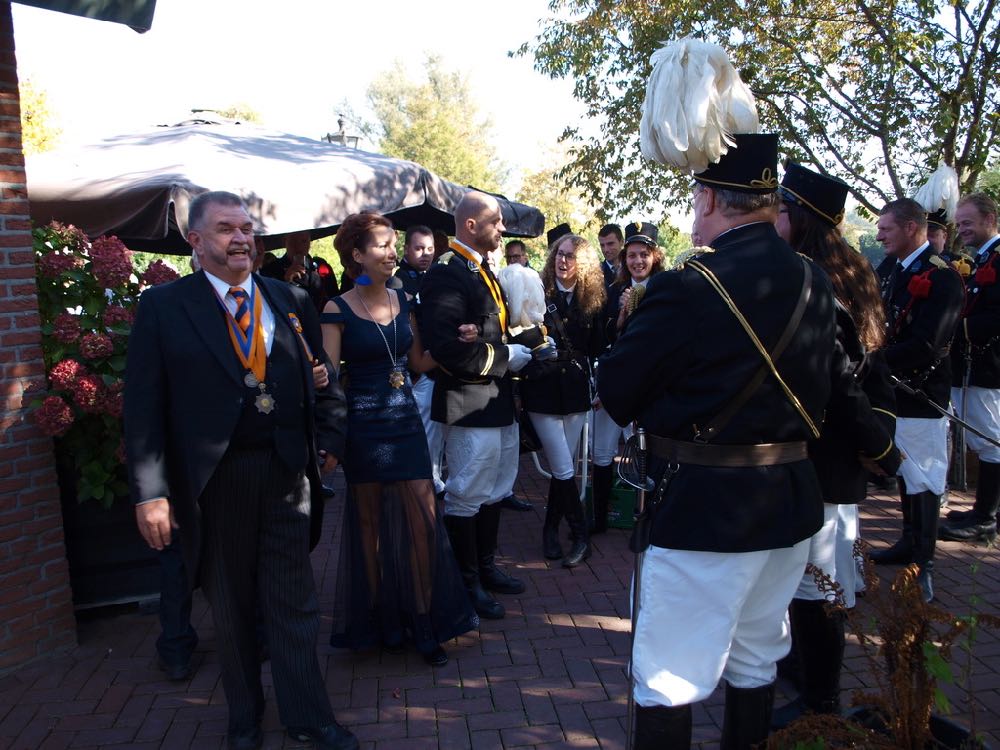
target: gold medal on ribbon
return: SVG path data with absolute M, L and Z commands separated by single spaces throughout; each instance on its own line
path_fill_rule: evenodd
M 394 369 L 390 372 L 389 379 L 390 386 L 396 389 L 401 388 L 405 383 L 405 378 L 402 372 Z

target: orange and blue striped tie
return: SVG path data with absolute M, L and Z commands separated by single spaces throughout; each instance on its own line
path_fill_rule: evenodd
M 244 289 L 237 287 L 232 287 L 229 291 L 230 295 L 234 298 L 237 303 L 237 307 L 234 318 L 245 336 L 248 334 L 251 318 L 251 313 L 249 305 L 249 297 L 247 293 Z

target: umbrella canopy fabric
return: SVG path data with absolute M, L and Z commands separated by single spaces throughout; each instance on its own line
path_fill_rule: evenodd
M 127 25 L 142 34 L 151 28 L 155 8 L 156 0 L 14 0 L 22 4 L 84 17 Z
M 197 122 L 107 138 L 92 144 L 27 157 L 26 172 L 32 219 L 38 224 L 55 220 L 76 226 L 89 235 L 116 234 L 133 248 L 178 253 L 191 252 L 184 240 L 189 202 L 205 190 L 227 190 L 244 198 L 259 232 L 280 248 L 284 234 L 308 229 L 315 239 L 332 233 L 348 214 L 372 210 L 390 217 L 399 229 L 419 223 L 454 234 L 453 210 L 468 188 L 446 181 L 416 163 L 249 125 Z M 545 217 L 536 209 L 498 197 L 509 236 L 534 237 L 542 233 Z

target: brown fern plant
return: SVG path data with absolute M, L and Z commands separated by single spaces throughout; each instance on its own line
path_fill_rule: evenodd
M 973 616 L 959 617 L 934 604 L 925 602 L 917 579 L 918 569 L 915 564 L 902 569 L 888 586 L 880 579 L 867 553 L 867 544 L 859 540 L 855 551 L 865 559 L 865 605 L 850 609 L 845 607 L 842 587 L 829 576 L 811 563 L 807 568 L 828 600 L 829 613 L 842 613 L 864 652 L 875 681 L 875 691 L 854 690 L 850 702 L 852 706 L 863 706 L 874 712 L 881 726 L 876 730 L 843 716 L 807 714 L 771 736 L 767 744 L 768 750 L 783 750 L 817 748 L 852 748 L 906 750 L 922 750 L 933 745 L 929 724 L 932 708 L 946 704 L 937 682 L 950 677 L 949 662 L 953 646 L 979 626 L 1000 628 L 1000 617 L 979 612 Z

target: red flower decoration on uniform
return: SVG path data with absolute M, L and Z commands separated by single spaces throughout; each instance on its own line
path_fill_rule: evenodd
M 997 277 L 996 270 L 992 262 L 991 262 L 977 269 L 975 275 L 975 281 L 980 286 L 988 286 L 996 283 Z
M 155 260 L 142 275 L 140 281 L 145 286 L 154 286 L 172 281 L 180 278 L 178 272 L 162 260 Z
M 112 340 L 109 336 L 99 333 L 89 333 L 84 335 L 80 343 L 80 351 L 83 356 L 88 359 L 98 359 L 110 356 L 114 350 L 114 345 Z
M 53 321 L 53 337 L 62 344 L 70 344 L 75 342 L 79 339 L 81 332 L 81 328 L 79 316 L 68 313 L 60 313 Z
M 56 364 L 50 371 L 49 376 L 53 386 L 58 389 L 63 390 L 69 390 L 78 377 L 88 373 L 87 369 L 79 362 L 73 359 L 66 359 Z
M 913 276 L 910 280 L 907 289 L 912 299 L 926 299 L 930 293 L 932 285 L 930 278 L 930 270 L 921 274 Z
M 131 253 L 117 237 L 101 237 L 93 241 L 89 252 L 94 278 L 103 286 L 109 289 L 120 286 L 128 281 L 133 272 Z
M 103 382 L 96 376 L 87 374 L 79 377 L 73 385 L 71 390 L 74 402 L 82 411 L 90 413 L 98 413 L 101 409 L 103 398 Z
M 38 409 L 32 412 L 32 418 L 45 435 L 55 437 L 60 436 L 66 433 L 74 421 L 72 409 L 63 399 L 54 395 L 46 398 Z

